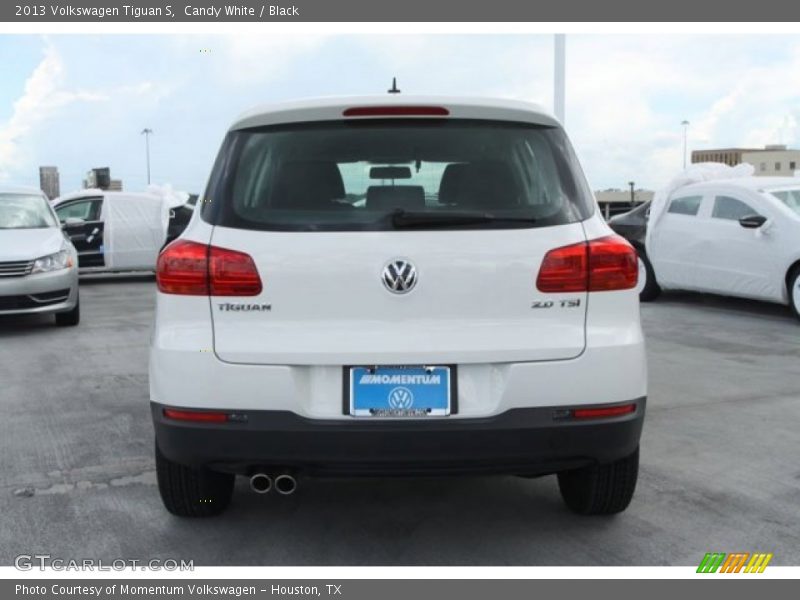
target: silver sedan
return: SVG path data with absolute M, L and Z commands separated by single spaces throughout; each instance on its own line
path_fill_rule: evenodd
M 64 326 L 78 325 L 80 318 L 78 283 L 77 253 L 71 242 L 64 236 L 56 216 L 46 197 L 37 189 L 0 187 L 0 315 L 36 313 L 54 313 L 57 325 Z

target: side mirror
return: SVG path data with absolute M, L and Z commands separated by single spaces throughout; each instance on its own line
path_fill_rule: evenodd
M 743 227 L 749 229 L 757 229 L 764 225 L 767 220 L 767 218 L 761 215 L 749 215 L 739 219 L 739 224 Z

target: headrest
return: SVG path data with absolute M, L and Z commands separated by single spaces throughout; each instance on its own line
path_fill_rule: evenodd
M 458 201 L 459 192 L 465 169 L 468 165 L 464 163 L 452 163 L 445 167 L 440 183 L 438 198 L 439 204 L 456 204 Z
M 459 185 L 457 187 L 459 193 L 453 201 L 460 206 L 477 207 L 488 210 L 518 205 L 520 200 L 520 193 L 515 181 L 513 171 L 509 164 L 501 161 L 485 161 L 481 162 L 470 163 L 464 166 L 463 172 L 458 172 Z
M 333 200 L 343 198 L 345 194 L 344 184 L 338 167 L 334 161 L 294 161 L 281 164 L 277 171 L 272 201 L 273 207 L 289 209 L 323 209 L 331 205 Z
M 366 209 L 389 210 L 398 208 L 415 210 L 425 208 L 425 203 L 424 188 L 421 186 L 370 186 L 367 190 L 366 205 Z

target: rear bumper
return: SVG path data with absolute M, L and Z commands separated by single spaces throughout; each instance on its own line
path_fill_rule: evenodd
M 561 416 L 567 407 L 516 408 L 488 418 L 414 420 L 308 419 L 287 411 L 250 410 L 237 412 L 238 421 L 217 424 L 175 421 L 164 417 L 164 405 L 151 403 L 157 443 L 162 453 L 175 462 L 244 474 L 260 469 L 291 468 L 313 475 L 410 475 L 444 473 L 509 473 L 533 475 L 546 474 L 590 464 L 609 462 L 632 453 L 638 445 L 645 412 L 645 398 L 638 398 L 633 414 L 609 418 L 580 421 Z

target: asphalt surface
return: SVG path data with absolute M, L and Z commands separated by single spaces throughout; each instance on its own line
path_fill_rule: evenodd
M 191 559 L 198 565 L 696 565 L 707 551 L 773 552 L 775 565 L 800 565 L 800 326 L 782 306 L 688 294 L 668 295 L 642 309 L 649 350 L 650 388 L 638 490 L 628 511 L 612 518 L 578 517 L 564 509 L 553 477 L 530 480 L 508 477 L 377 480 L 304 480 L 292 497 L 254 495 L 240 477 L 232 506 L 224 516 L 208 520 L 180 520 L 163 510 L 155 483 L 152 453 L 153 435 L 148 411 L 147 348 L 154 297 L 153 278 L 81 280 L 83 322 L 76 328 L 55 328 L 50 317 L 0 318 L 0 564 L 10 565 L 18 554 L 46 553 L 59 558 Z

